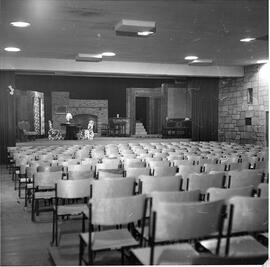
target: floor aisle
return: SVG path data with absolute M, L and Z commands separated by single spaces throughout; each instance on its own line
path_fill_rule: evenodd
M 18 199 L 18 191 L 14 191 L 13 184 L 11 180 L 11 176 L 5 166 L 1 166 L 0 172 L 1 180 L 1 265 L 52 265 L 52 262 L 47 251 L 49 245 L 51 234 L 51 223 L 50 216 L 43 214 L 41 220 L 35 223 L 32 222 L 30 216 L 30 207 L 26 210 L 24 207 L 24 199 Z
M 2 266 L 6 265 L 11 266 L 17 265 L 28 266 L 44 266 L 55 265 L 49 254 L 49 248 L 55 251 L 55 247 L 50 247 L 52 224 L 52 214 L 42 213 L 38 216 L 34 224 L 31 220 L 31 214 L 30 205 L 26 210 L 24 207 L 24 198 L 18 198 L 18 191 L 14 191 L 14 184 L 9 173 L 5 166 L 0 166 L 1 200 L 0 198 L 1 208 L 1 246 L 0 265 Z M 61 239 L 62 249 L 60 250 L 60 255 L 63 254 L 59 260 L 59 253 L 57 251 L 56 260 L 56 265 L 78 265 L 78 234 L 74 233 L 74 238 L 70 244 L 70 235 L 65 236 Z M 121 260 L 120 254 L 118 251 L 106 252 L 98 252 L 95 258 L 95 265 L 121 265 Z M 125 265 L 135 265 L 134 259 L 128 258 L 126 260 Z M 64 248 L 68 247 L 68 250 Z

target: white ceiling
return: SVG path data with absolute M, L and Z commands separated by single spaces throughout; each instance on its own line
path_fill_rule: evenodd
M 215 65 L 245 65 L 254 64 L 257 60 L 268 58 L 268 41 L 257 40 L 250 43 L 241 43 L 240 39 L 247 36 L 258 37 L 268 34 L 268 0 L 262 0 L 139 0 L 135 1 L 129 0 L 112 0 L 108 1 L 98 0 L 0 0 L 0 57 L 10 56 L 10 53 L 4 51 L 5 46 L 19 46 L 23 51 L 11 56 L 20 57 L 29 57 L 67 59 L 74 59 L 77 53 L 99 53 L 105 51 L 112 51 L 116 53 L 115 58 L 106 58 L 105 60 L 132 62 L 179 64 L 185 63 L 184 57 L 188 55 L 196 55 L 200 57 L 213 59 Z M 117 36 L 114 31 L 114 26 L 122 19 L 151 20 L 156 22 L 157 29 L 155 35 L 147 38 L 141 38 Z M 22 29 L 11 27 L 9 22 L 23 20 L 32 23 L 29 28 Z

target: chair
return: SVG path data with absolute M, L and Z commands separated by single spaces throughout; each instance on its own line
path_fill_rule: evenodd
M 41 210 L 39 210 L 39 202 L 42 200 L 50 200 L 54 199 L 55 195 L 55 184 L 58 180 L 62 179 L 62 171 L 57 171 L 59 172 L 38 172 L 33 175 L 33 181 L 32 204 L 32 208 L 31 217 L 32 221 L 35 221 L 35 214 L 37 215 L 42 211 L 52 211 L 53 209 L 51 205 L 49 208 L 45 208 Z
M 38 132 L 34 131 L 31 131 L 30 129 L 30 125 L 29 121 L 19 121 L 18 124 L 18 128 L 21 132 L 26 140 L 35 140 L 38 135 Z
M 137 241 L 127 227 L 109 230 L 95 231 L 93 226 L 98 225 L 105 226 L 128 225 L 126 224 L 136 225 L 139 220 L 144 224 L 145 204 L 145 195 L 134 196 L 115 198 L 104 198 L 89 204 L 89 211 L 86 216 L 89 217 L 89 233 L 81 233 L 79 236 L 80 241 L 79 258 L 79 265 L 82 265 L 83 262 L 90 265 L 94 265 L 94 253 L 100 251 L 104 250 L 121 249 L 121 257 L 122 265 L 124 262 L 124 249 L 129 247 L 141 245 L 142 240 Z M 85 247 L 87 247 L 88 255 L 88 259 L 85 259 L 84 254 Z
M 257 188 L 257 193 L 258 197 L 268 198 L 269 196 L 269 192 L 268 194 L 269 188 L 269 184 L 267 183 L 260 183 Z
M 228 199 L 234 196 L 246 196 L 251 197 L 253 193 L 254 189 L 254 188 L 251 184 L 251 186 L 240 187 L 234 188 L 218 188 L 212 187 L 207 189 L 206 193 L 206 197 L 207 201 L 212 201 L 219 200 L 224 199 L 222 200 Z
M 245 170 L 237 171 L 230 171 L 227 173 L 226 180 L 226 187 L 230 188 L 241 187 L 245 186 L 252 185 L 256 188 L 262 181 L 263 177 L 261 170 L 255 170 L 243 169 Z
M 178 167 L 173 166 L 175 167 L 155 167 L 153 170 L 153 176 L 174 176 L 176 174 L 177 168 Z
M 86 200 L 90 199 L 90 185 L 93 180 L 87 179 L 82 179 L 78 180 L 58 180 L 55 186 L 55 205 L 53 211 L 53 217 L 52 240 L 53 245 L 55 241 L 56 246 L 58 246 L 58 231 L 58 220 L 60 216 L 69 216 L 76 215 L 83 216 L 83 212 L 87 209 Z M 77 200 L 81 198 L 81 203 L 76 203 L 71 204 L 66 202 L 66 200 Z
M 57 129 L 54 129 L 51 121 L 49 119 L 48 124 L 49 122 L 48 138 L 50 140 L 62 140 L 63 138 L 61 131 Z
M 131 251 L 140 262 L 145 265 L 168 264 L 190 264 L 192 257 L 199 255 L 199 254 L 189 242 L 217 233 L 221 234 L 224 208 L 223 201 L 215 201 L 216 202 L 177 203 L 171 203 L 161 202 L 157 203 L 156 211 L 153 211 L 151 215 L 151 223 L 149 239 L 150 241 L 150 247 L 132 249 Z M 177 250 L 177 262 L 169 263 L 159 257 L 171 258 L 166 256 L 164 252 L 169 249 Z M 185 243 L 168 244 L 168 242 L 179 242 L 186 241 Z M 218 253 L 219 245 L 216 248 L 216 253 Z
M 222 256 L 258 256 L 267 255 L 268 249 L 260 243 L 251 235 L 247 235 L 248 232 L 254 234 L 268 231 L 268 198 L 258 198 L 239 196 L 235 196 L 227 200 L 228 214 L 228 218 L 225 222 L 224 227 L 226 237 L 222 238 L 220 244 L 220 252 Z M 212 252 L 217 242 L 214 238 L 209 240 L 203 241 L 200 243 L 206 248 Z

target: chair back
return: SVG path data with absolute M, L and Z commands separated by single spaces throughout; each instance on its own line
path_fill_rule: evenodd
M 186 186 L 186 190 L 194 190 L 198 189 L 204 194 L 208 188 L 213 187 L 215 187 L 222 188 L 224 183 L 224 172 L 217 172 L 219 173 L 207 174 L 204 173 L 200 174 L 195 174 L 193 173 L 188 176 Z
M 205 172 L 216 171 L 221 171 L 221 172 L 226 170 L 226 164 L 204 164 L 204 170 Z
M 207 189 L 206 193 L 207 195 L 207 199 L 210 201 L 225 199 L 223 200 L 228 199 L 234 196 L 244 196 L 251 197 L 254 189 L 254 188 L 251 184 L 251 186 L 242 187 L 234 188 L 218 188 L 212 187 L 208 189 Z
M 90 204 L 90 208 L 92 205 L 91 216 L 91 220 L 92 224 L 97 225 L 115 225 L 132 223 L 142 219 L 144 214 L 145 204 L 145 195 L 135 195 L 137 196 L 132 196 L 112 198 L 103 198 Z
M 108 178 L 105 178 L 101 180 L 94 180 L 92 183 L 92 193 L 91 198 L 94 200 L 104 198 L 110 198 L 119 197 L 130 196 L 134 194 L 135 179 L 133 178 L 116 178 L 112 179 Z
M 229 219 L 225 221 L 225 226 L 229 233 L 248 232 L 255 232 L 268 231 L 268 198 L 259 198 L 239 196 L 231 197 L 227 202 L 228 206 L 233 208 L 229 210 Z M 232 222 L 230 228 L 229 223 L 230 216 Z
M 157 211 L 157 203 L 162 202 L 172 202 L 176 203 L 191 202 L 198 202 L 200 199 L 200 190 L 195 190 L 191 191 L 175 191 L 165 192 L 157 191 L 151 192 L 152 202 L 152 209 Z
M 91 170 L 83 170 L 81 171 L 68 171 L 68 180 L 73 180 L 86 179 L 93 178 L 94 176 L 94 172 Z
M 219 201 L 210 202 L 182 203 L 174 203 L 158 202 L 156 207 L 157 213 L 156 212 L 155 237 L 155 242 L 187 240 L 200 238 L 210 236 L 210 235 L 219 232 L 224 201 Z
M 38 166 L 37 168 L 37 172 L 57 172 L 61 171 L 62 172 L 63 167 L 61 166 Z
M 178 167 L 174 166 L 172 167 L 155 167 L 153 170 L 153 175 L 156 176 L 174 176 L 176 174 L 177 168 Z
M 90 164 L 83 164 L 85 165 L 79 164 L 75 164 L 77 165 L 68 165 L 68 171 L 80 171 L 78 172 L 86 171 L 91 172 L 92 168 Z
M 269 184 L 267 183 L 260 183 L 258 186 L 257 191 L 258 197 L 268 198 L 269 196 Z
M 121 169 L 107 169 L 109 170 L 104 169 L 103 170 L 99 170 L 98 173 L 98 179 L 109 178 L 113 178 L 117 177 L 119 178 L 123 177 L 124 171 Z
M 145 167 L 141 168 L 127 168 L 126 171 L 126 177 L 132 177 L 137 178 L 141 175 L 150 175 L 150 168 L 148 167 Z
M 256 188 L 262 181 L 262 174 L 261 170 L 257 170 L 243 169 L 245 170 L 237 171 L 229 171 L 227 175 L 226 187 L 231 188 L 241 187 L 245 186 L 252 185 Z
M 143 194 L 149 194 L 153 192 L 154 191 L 176 191 L 180 190 L 181 182 L 181 177 L 179 176 L 163 176 L 157 177 L 144 175 L 140 175 L 139 178 L 139 191 Z
M 57 195 L 56 193 L 57 198 L 72 199 L 79 198 L 90 197 L 90 185 L 92 181 L 91 179 L 82 179 L 78 180 L 61 180 L 57 181 Z
M 55 184 L 57 181 L 62 179 L 62 171 L 57 171 L 59 172 L 38 172 L 34 174 L 34 180 L 33 178 L 34 187 L 50 187 L 54 188 Z

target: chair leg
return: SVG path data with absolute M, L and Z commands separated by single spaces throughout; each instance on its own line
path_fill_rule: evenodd
M 32 201 L 32 205 L 31 216 L 32 221 L 35 222 L 35 206 L 36 202 L 35 204 L 36 201 L 33 197 Z
M 18 194 L 19 199 L 21 196 L 21 181 L 19 180 Z
M 124 252 L 124 248 L 121 248 L 121 265 L 124 265 L 124 255 L 125 257 Z
M 55 245 L 58 246 L 58 217 L 56 213 L 55 216 Z
M 53 216 L 52 231 L 52 236 L 51 247 L 54 243 L 55 231 L 55 212 L 53 209 Z
M 82 260 L 84 252 L 84 243 L 80 235 L 79 238 L 80 239 L 79 242 L 79 265 L 82 265 Z

